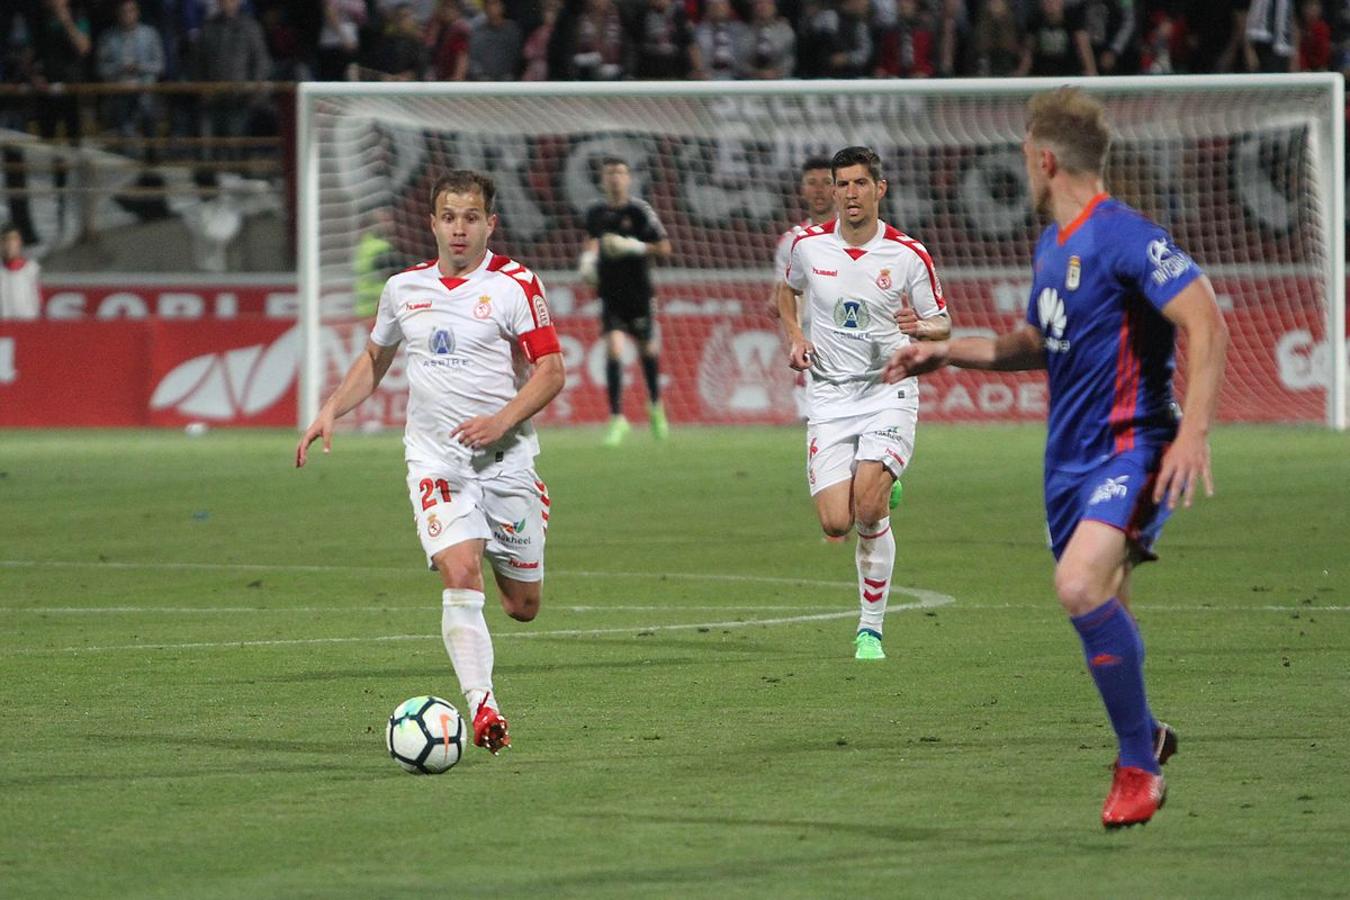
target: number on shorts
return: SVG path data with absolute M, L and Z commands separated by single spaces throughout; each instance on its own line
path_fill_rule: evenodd
M 434 481 L 429 478 L 420 480 L 419 487 L 422 493 L 421 505 L 423 510 L 429 509 L 438 502 L 434 494 L 435 490 L 439 490 L 442 502 L 450 503 L 453 498 L 448 483 L 445 479 L 438 479 Z

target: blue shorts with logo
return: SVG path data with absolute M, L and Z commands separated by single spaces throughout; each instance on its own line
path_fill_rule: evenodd
M 1132 548 L 1141 560 L 1156 560 L 1152 548 L 1171 512 L 1165 503 L 1158 505 L 1153 503 L 1152 494 L 1165 446 L 1138 448 L 1111 457 L 1096 468 L 1085 472 L 1047 471 L 1045 482 L 1045 507 L 1051 549 L 1056 559 L 1061 557 L 1079 522 L 1087 520 L 1103 522 L 1124 532 Z

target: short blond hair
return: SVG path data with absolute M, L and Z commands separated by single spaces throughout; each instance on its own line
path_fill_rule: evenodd
M 1049 145 L 1054 151 L 1059 163 L 1068 173 L 1103 175 L 1111 137 L 1104 106 L 1079 88 L 1066 86 L 1052 91 L 1035 95 L 1028 104 L 1027 133 L 1035 143 Z

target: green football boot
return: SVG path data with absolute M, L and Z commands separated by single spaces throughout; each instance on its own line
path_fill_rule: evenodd
M 869 630 L 860 630 L 855 637 L 855 660 L 882 660 L 886 658 L 879 635 Z
M 604 447 L 618 447 L 631 430 L 631 425 L 625 417 L 619 415 L 611 417 L 603 442 Z
M 667 439 L 669 435 L 669 426 L 662 403 L 649 404 L 649 413 L 650 425 L 654 438 L 659 441 Z

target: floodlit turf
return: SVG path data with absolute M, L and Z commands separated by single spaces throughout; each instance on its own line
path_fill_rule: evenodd
M 899 558 L 884 663 L 853 661 L 853 547 L 821 543 L 804 486 L 798 429 L 678 430 L 661 446 L 638 428 L 620 452 L 600 448 L 598 430 L 547 433 L 539 465 L 554 498 L 544 614 L 527 626 L 488 609 L 497 647 L 497 687 L 515 742 L 500 759 L 475 749 L 447 776 L 405 776 L 383 751 L 384 718 L 405 697 L 437 692 L 463 707 L 439 637 L 439 585 L 423 567 L 404 489 L 399 436 L 339 435 L 334 452 L 295 472 L 290 433 L 0 433 L 0 897 L 105 897 L 670 896 L 1345 896 L 1350 872 L 1350 438 L 1314 429 L 1221 429 L 1214 438 L 1218 496 L 1174 517 L 1160 546 L 1164 561 L 1136 575 L 1136 607 L 1147 639 L 1153 708 L 1182 735 L 1167 806 L 1148 828 L 1104 834 L 1098 820 L 1114 744 L 1071 630 L 1053 600 L 1039 499 L 1039 428 L 921 428 L 919 452 L 895 520 Z

